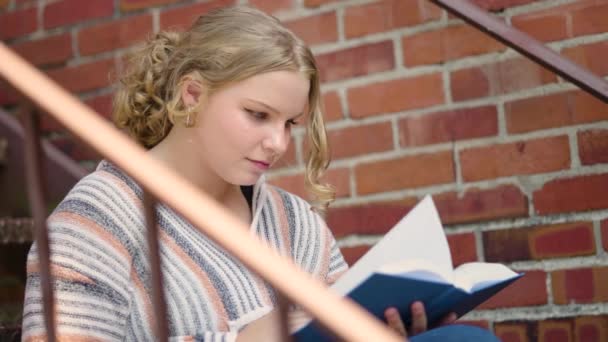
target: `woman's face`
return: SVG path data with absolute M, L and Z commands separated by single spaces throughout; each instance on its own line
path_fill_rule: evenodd
M 253 185 L 265 171 L 285 153 L 289 144 L 292 126 L 302 119 L 307 106 L 310 83 L 309 79 L 301 73 L 288 71 L 277 71 L 257 75 L 219 90 L 208 97 L 202 109 L 198 114 L 196 126 L 190 129 L 190 138 L 204 165 L 228 183 L 238 185 Z

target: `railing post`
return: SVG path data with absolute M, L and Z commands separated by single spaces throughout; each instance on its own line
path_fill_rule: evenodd
M 0 137 L 0 167 L 2 167 L 6 165 L 7 161 L 8 139 Z
M 43 304 L 47 337 L 49 342 L 53 342 L 56 340 L 55 327 L 54 294 L 53 294 L 50 259 L 50 250 L 48 232 L 46 222 L 47 213 L 43 179 L 41 146 L 39 132 L 39 117 L 33 108 L 30 103 L 25 103 L 21 110 L 21 115 L 23 119 L 25 138 L 25 154 L 26 176 L 29 201 L 31 205 L 31 211 L 34 222 L 34 235 L 38 250 L 39 266 L 43 300 Z
M 168 342 L 168 331 L 166 305 L 163 288 L 163 282 L 159 243 L 158 238 L 158 227 L 156 223 L 156 199 L 148 191 L 144 190 L 143 198 L 147 232 L 147 239 L 149 251 L 149 258 L 152 276 L 152 298 L 155 311 L 155 332 L 160 342 Z

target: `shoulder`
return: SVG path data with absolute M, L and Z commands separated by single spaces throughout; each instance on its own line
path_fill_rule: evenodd
M 140 200 L 141 196 L 141 191 L 133 180 L 113 165 L 106 161 L 102 161 L 95 171 L 81 179 L 69 192 L 63 200 L 57 207 L 55 212 L 68 211 L 79 208 L 74 205 L 90 208 L 95 208 L 102 209 L 121 204 L 126 201 L 131 203 Z
M 49 228 L 54 232 L 79 230 L 96 231 L 100 232 L 104 231 L 116 236 L 123 235 L 126 228 L 138 230 L 140 223 L 143 219 L 141 192 L 137 186 L 128 176 L 106 161 L 102 161 L 96 170 L 79 181 L 56 207 L 48 220 Z
M 265 186 L 267 195 L 274 205 L 280 207 L 286 214 L 302 219 L 321 219 L 320 215 L 313 208 L 308 201 L 301 197 L 288 191 L 274 185 L 268 184 Z

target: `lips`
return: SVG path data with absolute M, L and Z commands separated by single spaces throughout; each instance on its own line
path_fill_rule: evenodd
M 247 159 L 251 162 L 258 168 L 262 170 L 266 170 L 270 167 L 271 163 L 264 161 L 255 160 L 251 159 Z

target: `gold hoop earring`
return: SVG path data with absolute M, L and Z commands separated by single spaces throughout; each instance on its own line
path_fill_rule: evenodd
M 185 127 L 193 127 L 195 123 L 194 116 L 195 118 L 195 107 L 189 107 L 187 111 L 187 115 L 185 121 Z

